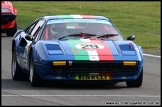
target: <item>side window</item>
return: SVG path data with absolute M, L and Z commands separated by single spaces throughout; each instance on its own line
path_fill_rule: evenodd
M 38 32 L 44 23 L 46 21 L 42 20 L 38 20 L 40 21 L 37 21 L 30 25 L 25 31 L 25 33 L 26 33 L 32 36 L 33 37 L 37 35 L 38 33 Z
M 33 30 L 32 29 L 31 35 L 35 36 L 35 33 L 36 35 L 44 23 L 45 21 L 44 20 L 40 20 L 36 25 Z
M 31 33 L 34 27 L 38 22 L 37 20 L 36 22 L 32 23 L 26 30 L 25 28 L 25 33 L 28 34 L 32 35 L 31 34 Z
M 41 28 L 45 21 L 44 20 L 40 20 L 35 26 L 32 31 L 31 34 L 31 36 L 35 39 Z

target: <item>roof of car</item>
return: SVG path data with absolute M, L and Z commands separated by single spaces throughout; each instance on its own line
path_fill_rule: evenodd
M 54 19 L 98 19 L 105 20 L 109 20 L 109 19 L 103 16 L 89 15 L 75 15 L 77 14 L 73 15 L 74 14 L 70 15 L 60 15 L 46 16 L 41 17 L 45 19 L 45 20 Z

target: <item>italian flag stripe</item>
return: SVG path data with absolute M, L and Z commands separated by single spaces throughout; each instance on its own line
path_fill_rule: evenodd
M 89 56 L 90 61 L 99 61 L 99 59 L 98 54 L 96 50 L 87 50 L 87 52 Z M 90 39 L 80 39 L 82 42 L 87 43 L 91 43 Z
M 68 43 L 70 46 L 74 55 L 76 61 L 77 60 L 83 60 L 98 61 L 114 61 L 114 58 L 112 54 L 111 50 L 107 44 L 106 43 L 106 42 L 94 39 L 78 39 L 76 40 L 69 40 Z M 100 49 L 91 49 L 89 46 L 92 44 L 94 47 L 94 44 L 100 44 Z M 82 47 L 85 47 L 83 46 L 87 47 L 87 49 Z M 80 48 L 77 47 L 80 46 Z M 85 45 L 88 44 L 90 45 Z
M 73 52 L 75 59 L 76 60 L 89 60 L 89 56 L 88 55 L 87 50 L 77 49 L 75 46 L 78 44 L 82 43 L 81 40 L 69 40 L 68 42 Z
M 90 61 L 99 61 L 99 59 L 98 54 L 96 50 L 88 50 L 87 53 L 88 51 Z
M 70 15 L 60 15 L 59 18 L 74 18 Z
M 100 56 L 99 56 L 100 60 L 102 60 L 102 61 L 106 61 L 107 59 L 108 61 L 113 61 L 114 59 L 112 53 L 110 49 L 106 43 L 103 43 L 104 49 L 103 50 L 99 50 L 97 51 Z M 105 55 L 105 54 L 107 54 Z M 104 55 L 103 54 L 104 54 Z M 107 55 L 107 56 L 106 56 Z
M 84 19 L 89 18 L 96 19 L 96 16 L 90 15 L 81 15 L 81 16 L 83 19 L 86 18 Z
M 97 43 L 99 43 L 105 47 L 102 49 L 97 49 L 97 52 L 99 56 L 98 56 L 100 61 L 113 61 L 114 59 L 111 51 L 107 44 L 103 41 L 97 40 L 90 40 Z
M 70 15 L 74 18 L 83 18 L 79 15 Z

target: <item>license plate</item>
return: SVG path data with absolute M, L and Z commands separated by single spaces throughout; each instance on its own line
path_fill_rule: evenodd
M 96 75 L 76 75 L 75 78 L 77 80 L 110 80 L 110 77 L 108 75 L 104 76 Z

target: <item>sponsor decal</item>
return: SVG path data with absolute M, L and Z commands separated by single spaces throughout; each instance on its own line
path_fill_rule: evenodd
M 75 78 L 77 80 L 110 80 L 110 77 L 107 75 L 103 76 L 105 75 L 100 76 L 102 75 L 76 75 Z
M 103 45 L 94 43 L 80 43 L 82 44 L 77 44 L 75 47 L 79 49 L 90 50 L 103 49 L 105 47 Z

